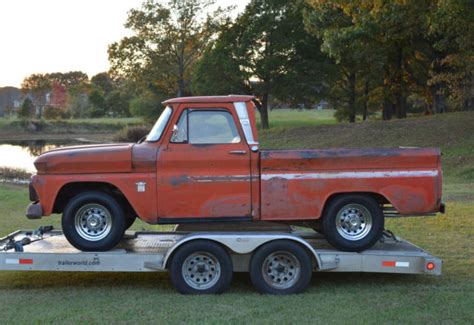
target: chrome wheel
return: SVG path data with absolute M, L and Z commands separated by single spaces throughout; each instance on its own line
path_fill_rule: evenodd
M 202 252 L 195 252 L 187 257 L 182 265 L 182 276 L 187 285 L 197 290 L 205 290 L 215 285 L 218 281 L 221 275 L 221 267 L 219 262 L 215 256 L 207 252 L 200 251 Z
M 301 273 L 301 266 L 299 261 L 292 253 L 284 251 L 277 251 L 267 256 L 262 264 L 262 273 L 264 281 L 270 286 L 277 289 L 286 289 L 292 287 L 299 280 Z
M 79 209 L 77 211 L 74 218 L 75 224 L 75 229 L 79 236 L 89 241 L 99 241 L 106 237 L 110 232 L 112 228 L 112 216 L 108 209 L 102 205 L 94 203 L 90 203 L 83 206 Z
M 354 241 L 359 240 L 365 237 L 370 231 L 372 227 L 372 216 L 367 208 L 360 204 L 347 204 L 338 211 L 335 222 L 337 231 L 343 238 L 347 240 Z

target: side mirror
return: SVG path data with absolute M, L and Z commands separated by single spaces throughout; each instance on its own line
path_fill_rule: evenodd
M 179 129 L 177 125 L 175 123 L 172 129 L 171 142 L 176 142 L 178 137 L 178 133 Z

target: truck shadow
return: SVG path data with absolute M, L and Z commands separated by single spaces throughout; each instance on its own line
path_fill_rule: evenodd
M 0 289 L 5 290 L 26 289 L 38 289 L 97 288 L 120 289 L 132 290 L 137 289 L 174 291 L 167 272 L 135 273 L 118 273 L 114 272 L 108 273 L 80 272 L 21 272 L 5 271 L 0 276 Z M 381 289 L 385 286 L 401 286 L 405 287 L 425 285 L 430 286 L 437 283 L 440 278 L 431 276 L 396 274 L 350 273 L 320 273 L 314 272 L 307 292 L 316 292 L 352 288 L 357 288 L 361 290 L 377 287 Z M 255 293 L 248 273 L 235 273 L 228 292 Z

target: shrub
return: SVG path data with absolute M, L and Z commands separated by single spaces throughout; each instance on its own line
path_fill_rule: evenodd
M 156 96 L 148 93 L 135 98 L 130 102 L 130 110 L 133 116 L 139 116 L 143 118 L 147 122 L 154 122 L 159 116 L 163 108 L 161 104 L 161 99 Z
M 0 167 L 0 181 L 15 181 L 28 180 L 30 179 L 32 174 L 24 169 L 18 168 L 4 167 Z
M 26 98 L 22 104 L 20 108 L 17 113 L 18 117 L 22 119 L 25 119 L 33 117 L 35 114 L 35 108 L 32 102 L 29 98 Z
M 143 126 L 129 126 L 125 127 L 116 134 L 113 136 L 114 141 L 123 142 L 136 142 L 138 141 L 149 133 L 150 129 L 151 128 L 141 125 Z
M 70 113 L 63 109 L 58 107 L 50 106 L 46 106 L 43 113 L 44 118 L 49 119 L 55 119 L 53 120 L 62 119 L 66 119 L 70 117 Z

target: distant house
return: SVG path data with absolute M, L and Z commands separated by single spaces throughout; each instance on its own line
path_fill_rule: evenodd
M 23 100 L 23 95 L 20 89 L 13 87 L 4 87 L 0 89 L 0 116 L 2 117 L 8 114 L 12 114 L 20 107 Z

